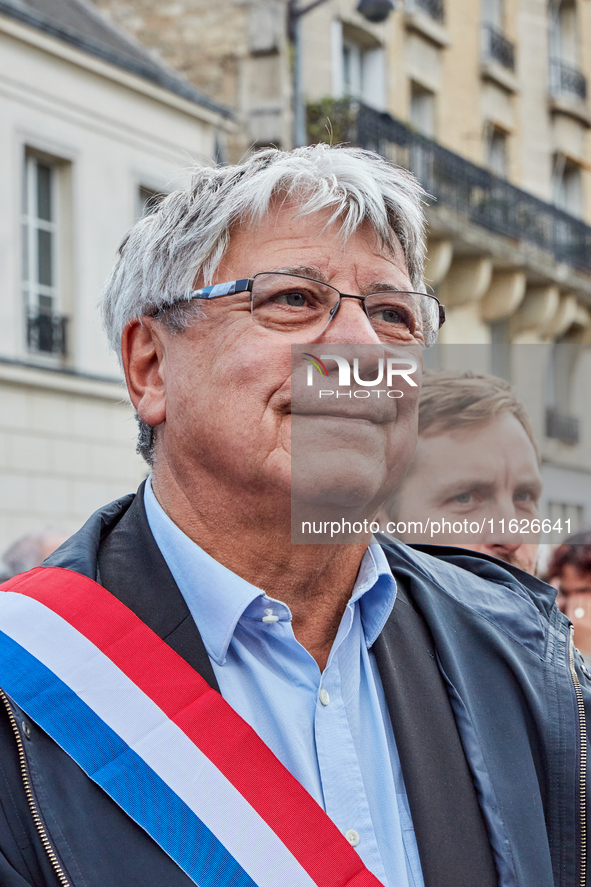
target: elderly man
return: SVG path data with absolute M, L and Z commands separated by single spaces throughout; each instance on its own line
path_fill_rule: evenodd
M 384 527 L 407 542 L 427 541 L 458 546 L 486 554 L 533 573 L 538 551 L 537 534 L 529 531 L 532 521 L 539 520 L 539 500 L 542 487 L 537 446 L 526 409 L 505 380 L 492 376 L 459 371 L 444 370 L 424 374 L 419 404 L 419 441 L 409 472 L 384 509 Z M 470 532 L 470 526 L 485 527 L 485 532 Z M 525 532 L 511 532 L 512 523 Z
M 0 721 L 0 883 L 5 887 L 28 885 L 258 887 L 565 887 L 586 882 L 584 705 L 590 690 L 569 640 L 567 619 L 556 611 L 547 586 L 508 567 L 453 551 L 436 557 L 388 540 L 382 548 L 367 533 L 349 545 L 291 544 L 290 474 L 292 344 L 320 358 L 340 346 L 421 349 L 434 341 L 442 316 L 435 299 L 422 291 L 422 193 L 413 178 L 370 152 L 316 146 L 287 153 L 263 150 L 238 167 L 199 170 L 190 188 L 171 195 L 129 234 L 106 292 L 105 317 L 111 341 L 121 352 L 129 393 L 140 420 L 140 448 L 152 465 L 152 477 L 137 493 L 105 507 L 39 569 L 6 583 L 0 598 L 0 685 L 6 714 Z M 417 400 L 412 384 L 387 415 L 379 406 L 356 416 L 341 408 L 299 414 L 314 450 L 301 496 L 320 502 L 317 486 L 370 515 L 403 476 L 416 444 Z M 325 447 L 338 431 L 338 452 Z

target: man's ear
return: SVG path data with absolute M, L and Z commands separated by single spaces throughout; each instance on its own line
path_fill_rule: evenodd
M 151 318 L 131 321 L 124 329 L 121 342 L 122 361 L 128 390 L 131 401 L 141 419 L 154 428 L 166 420 L 166 396 L 164 380 L 165 352 L 160 334 L 160 325 Z

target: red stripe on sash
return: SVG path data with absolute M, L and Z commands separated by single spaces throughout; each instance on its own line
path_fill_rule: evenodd
M 130 610 L 109 592 L 89 578 L 63 568 L 39 567 L 4 583 L 1 590 L 21 593 L 35 599 L 59 615 L 97 647 L 178 725 L 235 787 L 273 830 L 319 887 L 382 887 L 329 817 L 303 787 L 281 763 L 256 733 L 204 679 Z

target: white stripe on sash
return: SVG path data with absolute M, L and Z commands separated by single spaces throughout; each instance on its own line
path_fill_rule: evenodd
M 231 783 L 193 743 L 176 724 L 101 651 L 66 621 L 35 599 L 16 593 L 6 592 L 0 595 L 0 624 L 3 631 L 40 661 L 77 694 L 194 812 L 216 836 L 259 887 L 314 887 L 314 882 L 273 831 Z M 256 771 L 257 761 L 249 763 Z

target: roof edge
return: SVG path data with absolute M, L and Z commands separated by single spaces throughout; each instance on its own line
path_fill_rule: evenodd
M 8 17 L 19 21 L 58 39 L 62 40 L 85 52 L 126 71 L 147 80 L 176 95 L 221 116 L 226 119 L 233 119 L 234 115 L 230 109 L 201 94 L 188 83 L 168 72 L 157 60 L 153 61 L 153 67 L 130 58 L 124 58 L 118 53 L 110 50 L 76 33 L 55 25 L 43 18 L 25 10 L 18 9 L 4 0 L 0 0 L 0 12 Z

